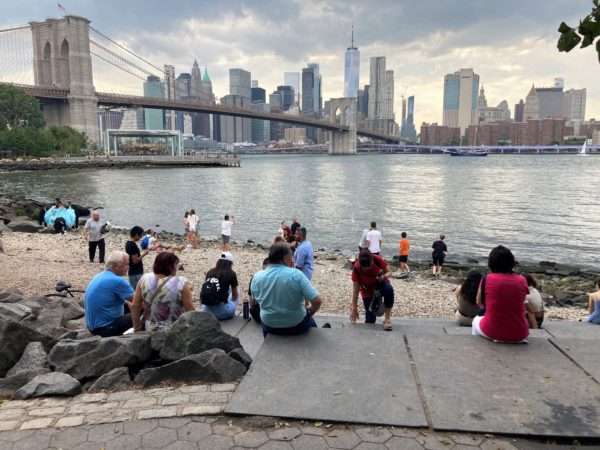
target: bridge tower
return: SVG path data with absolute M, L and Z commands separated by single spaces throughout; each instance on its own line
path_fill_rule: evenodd
M 68 15 L 60 19 L 48 19 L 43 22 L 31 22 L 33 50 L 34 81 L 36 85 L 52 87 L 69 90 L 67 102 L 49 102 L 42 105 L 45 120 L 48 125 L 59 125 L 70 126 L 75 129 L 86 134 L 90 142 L 97 142 L 98 137 L 97 114 L 97 107 L 98 103 L 93 82 L 92 64 L 90 50 L 89 27 L 89 20 L 80 16 Z
M 331 99 L 329 103 L 329 117 L 331 122 L 348 127 L 348 131 L 330 131 L 329 155 L 348 155 L 357 153 L 357 98 L 338 98 L 336 99 Z

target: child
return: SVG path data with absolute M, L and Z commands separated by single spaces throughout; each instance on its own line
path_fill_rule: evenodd
M 407 237 L 407 233 L 402 231 L 401 235 L 401 239 L 399 245 L 400 255 L 399 253 L 400 271 L 404 273 L 405 272 L 409 273 L 410 269 L 408 265 L 408 258 L 410 250 L 410 243 Z

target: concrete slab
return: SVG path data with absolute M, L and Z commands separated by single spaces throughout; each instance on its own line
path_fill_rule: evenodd
M 420 336 L 415 338 L 408 336 L 408 342 L 411 353 L 415 361 L 418 375 L 424 393 L 433 427 L 438 430 L 450 430 L 527 435 L 576 437 L 600 437 L 600 387 L 546 339 L 531 338 L 528 345 L 510 345 L 496 344 L 481 338 L 472 336 L 447 336 L 442 339 L 435 336 Z
M 598 347 L 597 342 L 592 342 L 588 339 L 560 338 L 554 338 L 550 340 L 556 345 L 588 373 L 600 384 L 600 347 Z
M 450 335 L 471 335 L 471 327 L 462 327 L 456 325 L 449 327 L 450 326 L 445 327 L 446 333 Z M 545 338 L 547 339 L 553 337 L 544 329 L 530 329 L 530 337 L 541 338 Z
M 332 421 L 422 427 L 427 424 L 414 379 L 402 334 L 371 330 L 343 329 L 316 329 L 303 336 L 295 337 L 268 336 L 255 360 L 226 409 L 227 413 Z
M 240 332 L 246 325 L 249 322 L 245 320 L 240 316 L 236 316 L 231 319 L 224 321 L 220 322 L 222 330 L 227 333 L 233 336 L 238 336 Z
M 264 342 L 264 339 L 261 326 L 253 321 L 249 321 L 247 325 L 243 327 L 237 336 L 239 339 L 244 349 L 254 360 Z
M 553 336 L 559 338 L 595 339 L 600 340 L 600 326 L 587 323 L 588 322 L 564 321 L 546 321 L 543 325 L 546 330 Z

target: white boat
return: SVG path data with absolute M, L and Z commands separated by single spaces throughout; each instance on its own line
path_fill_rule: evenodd
M 588 155 L 587 148 L 587 140 L 585 140 L 583 145 L 581 149 L 580 150 L 579 154 L 584 155 Z

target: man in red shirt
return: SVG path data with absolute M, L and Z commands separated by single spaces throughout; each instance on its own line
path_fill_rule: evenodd
M 350 319 L 354 324 L 358 318 L 358 294 L 360 292 L 365 310 L 365 323 L 376 323 L 376 315 L 372 304 L 374 296 L 376 290 L 380 292 L 383 298 L 384 308 L 384 321 L 383 326 L 386 331 L 392 331 L 391 317 L 391 313 L 394 302 L 394 290 L 389 280 L 390 272 L 387 264 L 383 258 L 377 255 L 372 255 L 368 249 L 361 249 L 357 261 L 354 263 L 352 273 L 353 289 Z

